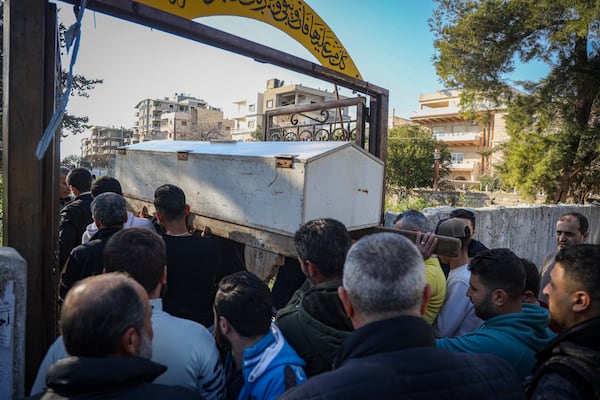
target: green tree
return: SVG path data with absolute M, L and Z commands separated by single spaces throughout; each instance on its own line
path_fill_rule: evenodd
M 262 125 L 257 125 L 256 129 L 253 133 L 252 131 L 252 137 L 254 141 L 263 141 L 263 134 Z
M 462 104 L 465 111 L 474 110 L 486 100 L 502 101 L 508 103 L 507 128 L 510 139 L 503 149 L 505 162 L 500 167 L 503 183 L 531 195 L 541 189 L 546 191 L 549 201 L 562 201 L 583 202 L 589 193 L 600 190 L 600 1 L 549 0 L 435 0 L 440 4 L 429 21 L 436 38 L 434 44 L 436 51 L 433 59 L 439 76 L 447 86 L 464 88 Z M 517 62 L 539 62 L 547 64 L 550 73 L 538 81 L 512 82 L 510 78 Z M 521 84 L 527 93 L 519 93 L 510 87 L 516 83 Z
M 91 169 L 92 165 L 91 161 L 87 158 L 83 158 L 77 155 L 70 155 L 66 157 L 61 161 L 61 165 L 68 166 L 66 167 L 72 168 L 81 167 Z
M 437 141 L 427 129 L 418 125 L 405 125 L 391 129 L 388 133 L 388 154 L 386 172 L 386 189 L 392 189 L 400 187 L 410 189 L 416 187 L 432 187 L 434 178 L 434 152 L 436 148 L 440 150 L 441 157 L 440 164 L 440 178 L 448 175 L 448 167 L 451 157 L 446 147 L 441 141 Z

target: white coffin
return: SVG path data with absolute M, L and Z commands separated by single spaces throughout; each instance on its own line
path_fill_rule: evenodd
M 329 217 L 342 221 L 350 231 L 375 226 L 380 223 L 384 175 L 383 162 L 350 142 L 243 142 L 151 141 L 123 147 L 116 158 L 115 175 L 127 196 L 152 202 L 155 189 L 165 183 L 175 184 L 184 190 L 187 202 L 195 214 L 236 224 L 292 236 L 300 225 L 311 219 Z M 291 168 L 275 166 L 280 155 L 291 155 Z

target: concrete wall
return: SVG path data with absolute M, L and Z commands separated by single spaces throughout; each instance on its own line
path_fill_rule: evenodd
M 8 247 L 0 247 L 0 399 L 20 398 L 24 396 L 25 360 L 25 327 L 26 305 L 26 277 L 27 267 L 26 262 L 15 249 Z
M 588 243 L 600 244 L 600 206 L 590 205 L 537 205 L 535 206 L 513 207 L 495 207 L 470 209 L 476 213 L 475 238 L 490 248 L 509 248 L 519 256 L 528 258 L 539 266 L 546 254 L 556 249 L 555 228 L 558 217 L 567 212 L 578 212 L 586 216 L 590 226 Z M 453 207 L 424 208 L 423 213 L 427 216 L 433 229 L 439 220 L 448 217 Z M 385 219 L 385 226 L 392 226 L 396 213 L 387 213 Z

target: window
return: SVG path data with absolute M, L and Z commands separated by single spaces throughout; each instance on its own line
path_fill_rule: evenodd
M 446 133 L 445 132 L 445 127 L 443 126 L 435 126 L 433 127 L 432 128 L 432 132 L 434 135 L 438 135 Z
M 452 164 L 462 164 L 464 161 L 464 153 L 451 153 L 451 160 Z
M 169 108 L 171 109 L 175 107 L 174 106 L 173 104 L 169 104 Z
M 254 121 L 252 120 L 248 122 L 248 128 L 254 128 Z
M 181 126 L 187 126 L 187 121 L 181 121 Z
M 266 108 L 273 108 L 273 100 L 267 100 L 266 104 Z
M 185 111 L 185 107 L 183 106 L 179 106 L 179 111 L 181 112 Z
M 255 110 L 255 104 L 250 104 L 248 107 L 248 111 L 250 112 L 254 112 Z
M 462 134 L 466 133 L 468 131 L 466 126 L 464 125 L 455 125 L 453 128 L 453 133 Z

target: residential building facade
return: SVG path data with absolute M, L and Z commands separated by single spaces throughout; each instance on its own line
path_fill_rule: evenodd
M 264 117 L 263 100 L 264 96 L 262 92 L 256 94 L 255 98 L 240 100 L 233 103 L 236 107 L 235 114 L 232 118 L 235 122 L 234 128 L 232 130 L 232 139 L 239 141 L 252 141 L 254 132 L 262 132 L 263 119 Z
M 233 119 L 237 122 L 231 134 L 233 139 L 244 141 L 253 140 L 252 136 L 256 131 L 263 132 L 264 117 L 266 112 L 292 106 L 299 106 L 313 104 L 318 104 L 345 98 L 345 96 L 336 96 L 335 92 L 312 88 L 299 84 L 285 85 L 285 82 L 279 79 L 269 79 L 266 84 L 265 92 L 257 93 L 256 98 L 242 100 L 234 102 L 237 108 L 237 112 Z M 297 125 L 314 124 L 317 119 L 328 124 L 334 121 L 346 121 L 350 119 L 347 107 L 343 107 L 337 112 L 332 112 L 324 121 L 322 115 L 317 111 L 305 112 L 301 115 L 295 115 Z M 289 115 L 274 117 L 273 125 L 279 125 L 284 126 L 289 125 Z
M 89 128 L 90 136 L 81 139 L 81 157 L 83 158 L 90 159 L 98 155 L 108 155 L 115 154 L 118 147 L 131 144 L 139 143 L 139 137 L 135 135 L 133 130 L 129 129 L 112 127 L 98 126 L 93 126 Z
M 496 147 L 508 140 L 505 123 L 506 107 L 489 102 L 481 104 L 478 108 L 479 118 L 472 120 L 467 120 L 461 117 L 459 107 L 461 90 L 449 89 L 426 94 L 422 94 L 419 98 L 419 109 L 410 119 L 414 122 L 429 128 L 434 136 L 446 144 L 452 156 L 449 179 L 460 181 L 477 182 L 482 175 L 494 175 L 494 165 L 501 161 L 502 156 Z
M 167 97 L 160 99 L 144 99 L 135 106 L 135 115 L 137 120 L 134 129 L 142 141 L 169 139 L 178 140 L 203 140 L 194 138 L 207 137 L 210 131 L 212 137 L 230 137 L 230 131 L 234 125 L 233 121 L 225 120 L 221 109 L 209 105 L 206 101 L 180 93 L 176 93 L 171 98 Z
M 203 141 L 223 139 L 231 139 L 231 131 L 235 124 L 234 120 L 224 119 L 223 113 L 220 109 L 206 108 L 191 108 L 186 112 L 162 112 L 161 119 L 160 133 L 170 140 L 182 140 Z

